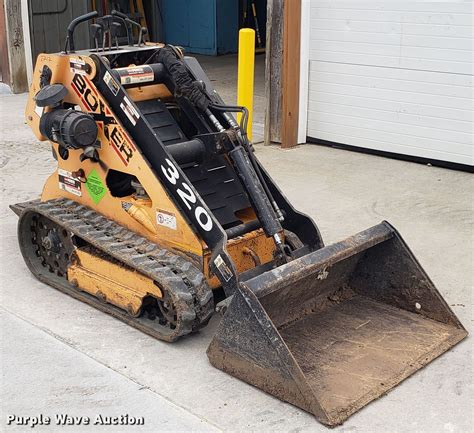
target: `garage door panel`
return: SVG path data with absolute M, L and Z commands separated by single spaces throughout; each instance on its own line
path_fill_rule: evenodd
M 413 46 L 408 45 L 405 40 L 402 40 L 402 46 L 400 52 L 400 56 L 408 58 L 428 59 L 435 60 L 439 60 L 451 62 L 459 62 L 468 64 L 472 68 L 473 63 L 471 57 L 472 49 L 470 46 L 467 50 L 463 49 L 441 48 L 436 48 Z
M 412 35 L 408 35 L 404 33 L 402 36 L 402 42 L 404 46 L 419 47 L 425 47 L 435 49 L 444 49 L 465 50 L 472 51 L 473 47 L 473 43 L 472 38 L 468 37 L 439 36 Z
M 413 92 L 397 91 L 386 89 L 365 88 L 360 86 L 347 84 L 321 83 L 311 83 L 309 94 L 309 107 L 311 108 L 313 104 L 317 104 L 317 99 L 313 91 L 318 91 L 322 89 L 326 92 L 338 95 L 345 95 L 358 96 L 363 95 L 377 100 L 406 102 L 415 103 L 421 103 L 429 105 L 434 105 L 442 107 L 469 110 L 471 113 L 471 101 L 467 99 L 444 96 L 426 94 L 422 96 Z
M 343 28 L 338 30 L 328 29 L 317 29 L 312 32 L 311 37 L 311 43 L 331 42 L 332 41 L 348 43 L 362 43 L 395 45 L 399 47 L 402 42 L 404 46 L 419 47 L 424 47 L 438 49 L 471 50 L 473 43 L 471 38 L 467 37 L 439 36 L 409 35 L 402 33 L 394 34 L 385 30 L 385 32 L 351 31 Z
M 411 46 L 405 38 L 398 37 L 398 43 L 392 43 L 391 40 L 395 41 L 397 38 L 380 38 L 372 37 L 376 42 L 357 42 L 348 40 L 344 41 L 324 39 L 311 39 L 311 50 L 315 52 L 328 52 L 347 53 L 362 54 L 368 56 L 374 55 L 387 56 L 391 56 L 399 58 L 416 58 L 420 60 L 433 60 L 461 62 L 472 64 L 470 57 L 472 50 L 472 43 L 467 44 L 467 49 L 455 48 L 437 48 L 418 46 Z M 418 43 L 414 39 L 412 43 Z M 348 34 L 346 39 L 350 39 Z
M 412 12 L 433 13 L 458 13 L 463 14 L 470 13 L 470 4 L 469 0 L 456 0 L 452 2 L 426 1 L 422 0 L 414 1 L 404 0 L 397 2 L 389 0 L 390 1 L 351 1 L 347 0 L 334 2 L 329 0 L 321 0 L 311 5 L 315 8 L 337 9 L 338 10 L 345 9 L 353 10 L 388 11 L 396 11 L 404 13 Z
M 449 119 L 472 123 L 472 112 L 468 110 L 454 109 L 416 103 L 402 102 L 387 100 L 376 99 L 364 96 L 354 96 L 330 93 L 322 91 L 320 92 L 313 91 L 313 97 L 318 100 L 318 105 L 324 106 L 326 103 L 352 107 L 353 109 L 364 108 L 372 108 L 376 106 L 380 110 L 390 111 L 396 113 L 403 113 L 421 116 L 425 116 L 440 120 Z
M 431 36 L 438 37 L 445 36 L 471 39 L 472 31 L 472 26 L 441 26 L 433 24 L 421 24 L 394 22 L 384 21 L 385 22 L 367 21 L 362 21 L 338 19 L 339 20 L 321 19 L 316 18 L 310 20 L 310 25 L 312 29 L 335 31 L 349 31 L 356 34 L 360 32 L 365 32 L 379 34 L 385 34 L 391 32 L 395 34 L 401 34 L 403 29 L 403 36 Z
M 311 74 L 317 74 L 317 77 L 312 76 L 313 79 L 310 88 L 315 84 L 321 84 L 330 83 L 343 85 L 349 83 L 354 86 L 358 86 L 391 90 L 396 90 L 416 93 L 422 95 L 426 94 L 430 95 L 449 96 L 466 99 L 466 103 L 470 104 L 471 100 L 472 90 L 467 86 L 433 83 L 426 82 L 415 80 L 404 80 L 400 77 L 396 78 L 391 78 L 349 74 L 329 72 L 311 71 Z
M 390 2 L 386 2 L 383 9 L 377 8 L 375 2 L 363 2 L 355 1 L 351 3 L 345 2 L 319 2 L 314 2 L 311 11 L 311 18 L 316 19 L 336 19 L 349 20 L 387 22 L 395 22 L 421 24 L 450 25 L 462 25 L 467 26 L 471 25 L 470 16 L 472 6 L 468 3 L 465 4 L 455 12 L 449 10 L 449 6 L 445 5 L 446 11 L 431 11 L 433 3 L 428 3 L 423 7 L 422 2 L 418 2 L 417 10 L 409 10 L 410 6 L 410 2 L 401 2 L 401 9 L 393 10 L 398 8 Z
M 355 43 L 374 43 L 375 40 L 377 44 L 383 44 L 399 46 L 401 41 L 401 35 L 389 33 L 385 30 L 384 32 L 373 32 L 363 31 L 355 32 L 344 28 L 339 30 L 327 29 L 315 29 L 311 34 L 311 44 L 319 44 L 322 46 L 326 43 L 332 42 Z
M 393 32 L 399 34 L 401 31 L 402 25 L 401 23 L 385 22 L 373 22 L 337 19 L 327 19 L 311 18 L 310 25 L 312 29 L 325 30 L 339 30 L 357 32 L 363 32 L 382 33 Z
M 370 120 L 378 120 L 398 123 L 402 125 L 420 126 L 420 127 L 433 129 L 435 131 L 439 128 L 447 131 L 460 132 L 468 134 L 472 134 L 472 120 L 463 120 L 444 118 L 438 116 L 434 116 L 414 114 L 407 113 L 401 110 L 396 112 L 393 104 L 385 109 L 381 108 L 379 104 L 366 107 L 356 106 L 344 103 L 324 102 L 320 101 L 318 105 L 318 112 L 337 115 L 352 116 Z
M 403 145 L 401 141 L 393 142 L 388 142 L 371 138 L 363 138 L 355 136 L 350 132 L 342 133 L 338 131 L 332 132 L 322 131 L 318 133 L 318 138 L 330 142 L 341 142 L 341 138 L 345 141 L 350 141 L 351 145 L 361 148 L 407 155 L 445 161 L 449 161 L 455 163 L 468 165 L 472 164 L 472 159 L 464 154 L 458 154 L 441 150 L 436 150 L 430 147 L 428 148 L 423 147 L 419 148 L 411 142 L 407 145 Z
M 472 62 L 457 62 L 440 59 L 436 59 L 409 57 L 403 57 L 391 55 L 360 53 L 356 53 L 348 51 L 334 51 L 319 49 L 319 50 L 312 46 L 310 49 L 310 56 L 312 60 L 326 62 L 342 62 L 351 64 L 370 65 L 392 68 L 400 68 L 441 72 L 457 74 L 472 74 L 473 66 Z M 386 50 L 388 52 L 393 50 Z
M 335 2 L 311 0 L 309 50 L 308 111 L 307 132 L 310 137 L 368 148 L 469 164 L 473 164 L 473 83 L 472 4 L 468 2 L 365 2 L 361 1 Z
M 391 79 L 400 80 L 404 82 L 415 81 L 421 84 L 426 83 L 431 83 L 442 84 L 450 86 L 462 86 L 466 88 L 465 91 L 470 90 L 474 83 L 473 75 L 451 74 L 442 74 L 431 71 L 407 70 L 395 68 L 390 69 L 384 68 L 379 68 L 372 65 L 368 66 L 364 65 L 354 65 L 342 63 L 310 62 L 310 72 L 328 72 L 332 74 L 337 74 Z
M 397 56 L 393 56 L 372 54 L 354 53 L 346 51 L 333 51 L 320 49 L 316 49 L 316 47 L 310 46 L 310 56 L 311 60 L 325 62 L 340 62 L 352 64 L 369 65 L 367 66 L 373 65 L 396 68 L 400 67 L 400 58 Z M 442 66 L 438 67 L 442 69 Z
M 442 152 L 447 155 L 451 154 L 459 156 L 465 156 L 464 161 L 469 161 L 471 155 L 467 152 L 468 148 L 465 144 L 441 140 L 433 140 L 423 137 L 414 137 L 410 135 L 400 134 L 387 132 L 375 138 L 371 129 L 364 126 L 347 125 L 343 128 L 338 124 L 331 122 L 324 122 L 318 118 L 318 131 L 320 131 L 319 139 L 328 140 L 327 134 L 340 135 L 344 138 L 344 143 L 353 146 L 367 147 L 364 143 L 369 141 L 373 145 L 379 144 L 384 151 L 396 152 L 395 150 L 391 150 L 386 146 L 393 146 L 398 149 L 403 148 L 405 154 L 412 155 L 414 154 L 407 151 L 412 147 L 417 150 L 417 156 L 423 156 L 419 153 L 425 151 L 428 153 L 431 151 Z M 377 149 L 374 147 L 368 147 L 371 149 Z
M 373 118 L 365 118 L 355 111 L 350 115 L 341 114 L 342 110 L 337 113 L 330 113 L 317 110 L 308 110 L 308 120 L 316 122 L 331 122 L 335 124 L 341 125 L 341 127 L 352 126 L 356 127 L 361 126 L 381 136 L 386 133 L 412 136 L 414 139 L 427 138 L 445 143 L 449 142 L 463 144 L 470 146 L 472 142 L 472 134 L 458 131 L 448 130 L 441 127 L 435 128 L 426 127 L 418 125 L 417 126 L 395 121 L 381 120 Z
M 400 54 L 400 45 L 383 43 L 364 43 L 349 41 L 334 41 L 326 40 L 322 41 L 318 40 L 314 40 L 314 42 L 311 46 L 311 50 L 318 51 L 345 53 L 349 53 L 369 55 L 391 56 L 398 57 Z
M 428 24 L 415 24 L 407 23 L 403 25 L 403 35 L 426 36 L 445 36 L 454 37 L 465 38 L 472 39 L 472 25 L 462 26 L 443 26 Z

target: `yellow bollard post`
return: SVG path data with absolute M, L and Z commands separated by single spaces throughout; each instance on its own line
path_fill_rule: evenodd
M 237 103 L 241 106 L 245 106 L 248 110 L 249 114 L 247 130 L 247 134 L 250 140 L 252 140 L 253 99 L 254 85 L 254 72 L 255 50 L 255 33 L 254 29 L 244 28 L 239 31 L 238 64 Z M 241 118 L 241 113 L 237 116 L 239 123 Z

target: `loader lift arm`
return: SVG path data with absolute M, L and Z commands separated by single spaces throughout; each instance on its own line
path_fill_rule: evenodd
M 210 264 L 211 270 L 219 278 L 227 296 L 232 295 L 238 287 L 239 279 L 235 266 L 226 249 L 228 234 L 215 217 L 181 168 L 177 160 L 187 146 L 193 145 L 193 140 L 168 147 L 163 144 L 137 106 L 129 98 L 125 89 L 114 77 L 116 76 L 102 56 L 93 55 L 97 68 L 97 73 L 93 81 L 97 88 L 106 99 L 154 171 L 176 203 L 212 252 Z M 194 147 L 202 152 L 225 154 L 229 156 L 255 209 L 260 224 L 268 236 L 274 237 L 278 241 L 283 228 L 273 207 L 265 189 L 249 157 L 250 147 L 241 145 L 241 131 L 229 123 L 229 115 L 224 116 L 225 112 L 216 113 L 218 124 L 224 123 L 228 128 L 214 132 L 205 111 L 221 100 L 215 97 L 213 102 L 208 84 L 201 89 L 197 86 L 193 89 L 195 100 L 190 100 L 188 91 L 185 95 L 176 97 L 176 101 L 195 123 L 198 131 L 207 134 L 201 147 L 198 142 L 200 135 L 194 136 Z M 265 182 L 277 197 L 279 207 L 284 209 L 286 225 L 301 239 L 311 239 L 308 249 L 313 250 L 322 247 L 322 242 L 318 229 L 309 217 L 295 211 L 265 173 Z M 157 57 L 163 58 L 159 51 L 164 51 L 168 57 L 175 56 L 171 67 L 182 66 L 180 72 L 188 74 L 187 91 L 199 78 L 199 70 L 192 71 L 198 76 L 191 75 L 191 70 L 175 53 L 175 48 L 165 47 L 158 51 Z M 168 64 L 162 77 L 163 82 L 173 94 L 183 94 L 167 68 Z M 128 109 L 136 113 L 135 118 L 129 118 Z M 114 80 L 113 86 L 109 80 Z M 282 248 L 281 255 L 285 254 Z

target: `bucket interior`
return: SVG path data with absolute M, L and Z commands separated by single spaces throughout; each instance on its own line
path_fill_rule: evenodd
M 456 328 L 427 319 L 422 316 L 375 301 L 365 296 L 357 295 L 319 312 L 309 314 L 278 331 L 303 373 L 316 398 L 325 411 L 333 416 L 356 410 L 395 385 L 405 377 L 408 370 L 419 368 L 434 355 L 444 352 L 449 346 L 450 337 L 456 332 Z
M 276 278 L 266 278 L 264 288 L 260 280 L 260 296 L 255 285 L 258 300 L 302 373 L 305 381 L 322 410 L 326 413 L 330 424 L 336 424 L 372 400 L 382 395 L 404 379 L 461 340 L 467 334 L 404 243 L 396 236 L 374 245 L 370 241 L 356 248 L 349 247 L 325 252 L 319 251 L 290 266 Z M 318 257 L 324 259 L 315 265 L 312 261 Z

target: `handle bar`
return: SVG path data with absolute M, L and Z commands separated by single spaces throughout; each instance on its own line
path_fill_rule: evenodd
M 65 47 L 65 52 L 67 52 L 68 45 L 71 52 L 75 52 L 74 36 L 74 32 L 77 25 L 81 23 L 89 20 L 98 16 L 99 15 L 97 11 L 94 11 L 80 16 L 71 21 L 67 29 L 67 35 Z
M 132 20 L 125 14 L 121 12 L 116 10 L 112 10 L 110 15 L 114 15 L 121 18 L 127 22 L 131 24 L 136 26 L 141 27 L 141 25 L 137 22 Z
M 111 15 L 121 18 L 125 21 L 130 24 L 138 27 L 139 31 L 139 39 L 138 44 L 140 47 L 141 43 L 142 35 L 146 34 L 148 30 L 145 33 L 144 30 L 145 28 L 141 26 L 141 24 L 137 22 L 132 20 L 125 14 L 121 12 L 114 9 L 114 10 L 111 11 Z

